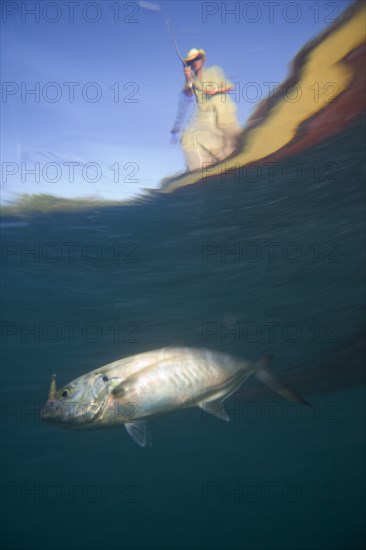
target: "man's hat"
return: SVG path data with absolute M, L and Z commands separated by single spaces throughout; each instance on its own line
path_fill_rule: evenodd
M 184 60 L 187 63 L 191 63 L 192 61 L 204 58 L 206 56 L 206 52 L 202 49 L 192 48 L 194 49 L 189 50 Z

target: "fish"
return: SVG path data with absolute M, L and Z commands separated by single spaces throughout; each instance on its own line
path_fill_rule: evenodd
M 184 347 L 165 347 L 126 357 L 105 365 L 79 377 L 57 391 L 56 374 L 52 375 L 48 399 L 41 412 L 41 416 L 44 421 L 57 426 L 72 429 L 91 429 L 113 427 L 124 425 L 128 433 L 137 444 L 143 447 L 153 444 L 147 421 L 156 417 L 188 408 L 197 407 L 225 422 L 230 420 L 224 406 L 224 401 L 231 395 L 252 375 L 286 399 L 309 406 L 307 401 L 275 379 L 269 367 L 273 357 L 268 354 L 255 363 L 217 351 L 207 349 Z

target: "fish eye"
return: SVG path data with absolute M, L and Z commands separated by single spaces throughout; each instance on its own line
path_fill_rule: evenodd
M 61 394 L 61 397 L 65 398 L 69 396 L 71 392 L 71 389 L 69 388 L 67 388 L 63 390 Z
M 107 376 L 105 374 L 102 378 L 103 381 L 106 382 L 109 380 Z

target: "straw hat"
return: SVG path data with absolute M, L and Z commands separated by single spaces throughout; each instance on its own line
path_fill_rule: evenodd
M 203 58 L 206 56 L 206 52 L 202 49 L 192 48 L 187 54 L 184 60 L 187 63 L 191 62 L 194 60 Z

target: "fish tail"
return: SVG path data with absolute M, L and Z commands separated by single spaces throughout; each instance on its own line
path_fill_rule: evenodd
M 256 363 L 254 375 L 255 375 L 257 379 L 277 393 L 283 397 L 291 401 L 299 403 L 306 406 L 312 406 L 311 404 L 298 394 L 293 391 L 278 381 L 273 375 L 268 366 L 273 362 L 273 355 L 271 354 L 262 358 Z

